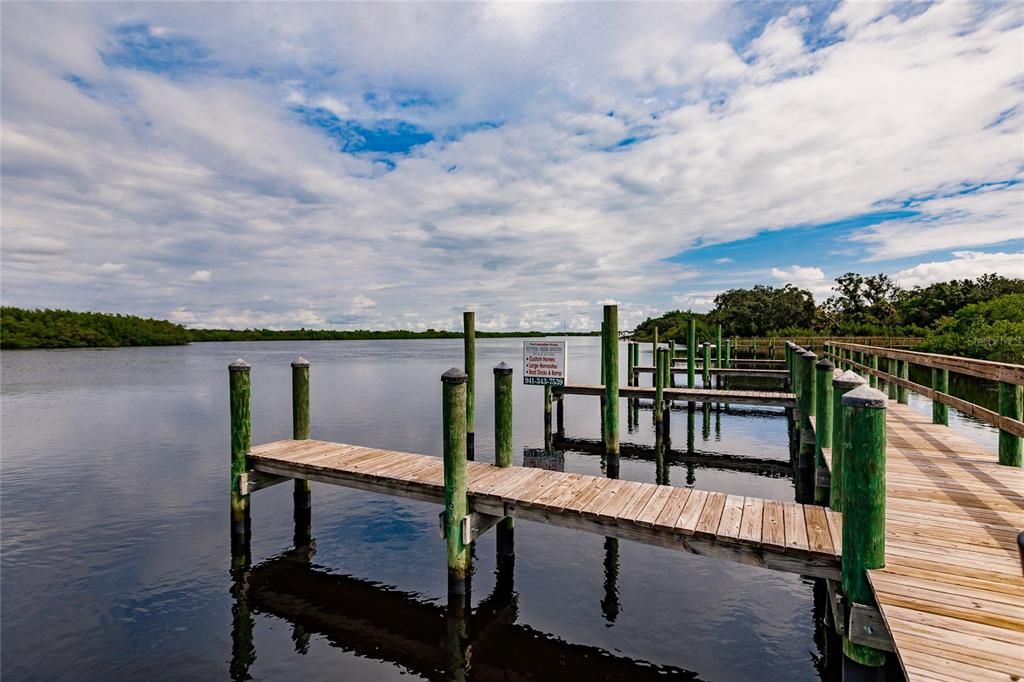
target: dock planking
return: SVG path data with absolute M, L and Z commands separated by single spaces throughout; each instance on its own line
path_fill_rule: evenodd
M 749 497 L 578 474 L 519 467 L 497 467 L 483 462 L 467 462 L 467 492 L 471 511 L 492 516 L 512 515 L 519 518 L 800 574 L 831 578 L 838 578 L 838 558 L 829 529 L 840 527 L 837 517 L 830 526 L 827 515 L 839 516 L 821 508 Z M 313 440 L 286 440 L 253 447 L 247 459 L 252 470 L 260 473 L 315 481 L 442 504 L 444 492 L 442 461 L 437 457 Z M 774 520 L 765 522 L 766 509 Z M 808 535 L 818 540 L 809 544 Z
M 666 400 L 731 404 L 766 405 L 788 407 L 796 407 L 796 396 L 789 392 L 687 388 L 671 388 L 665 387 L 664 396 Z M 554 395 L 580 395 L 599 396 L 604 395 L 604 387 L 600 384 L 570 384 L 563 386 L 552 387 Z M 620 398 L 655 399 L 655 387 L 620 386 L 619 391 Z
M 868 571 L 869 580 L 907 680 L 1008 680 L 1024 678 L 1024 576 L 1015 538 L 1024 526 L 1024 469 L 999 465 L 994 453 L 892 399 L 887 406 L 886 510 L 885 567 Z M 824 451 L 826 464 L 831 467 L 830 451 Z

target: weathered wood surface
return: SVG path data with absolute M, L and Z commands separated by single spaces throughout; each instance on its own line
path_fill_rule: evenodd
M 664 393 L 666 400 L 697 402 L 710 402 L 732 404 L 771 405 L 790 407 L 797 405 L 794 393 L 784 392 L 677 388 L 665 388 Z M 553 387 L 554 395 L 584 395 L 599 396 L 604 394 L 604 387 L 599 384 L 573 384 Z M 619 397 L 626 398 L 655 399 L 655 387 L 624 386 L 619 388 Z
M 1024 386 L 1024 365 L 998 362 L 955 356 L 882 348 L 875 346 L 831 341 L 829 345 L 835 348 L 844 348 L 878 357 L 906 361 L 913 364 L 936 369 L 943 369 L 957 373 L 995 381 L 1000 381 Z
M 835 579 L 838 575 L 838 558 L 832 537 L 839 524 L 831 512 L 818 507 L 667 486 L 521 467 L 497 467 L 486 463 L 467 462 L 466 475 L 470 511 L 499 516 L 510 514 L 521 519 L 592 532 L 783 571 Z M 439 503 L 443 501 L 443 470 L 441 458 L 312 440 L 284 440 L 251 449 L 248 464 L 258 472 L 306 479 Z
M 1024 575 L 1015 537 L 1024 527 L 1024 470 L 999 465 L 992 452 L 892 399 L 887 407 L 886 565 L 867 574 L 908 680 L 1012 680 L 1014 675 L 1024 677 Z M 831 466 L 831 452 L 824 451 L 824 460 Z

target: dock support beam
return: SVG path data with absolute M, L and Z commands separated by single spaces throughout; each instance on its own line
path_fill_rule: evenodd
M 247 456 L 251 447 L 250 365 L 243 360 L 239 359 L 229 365 L 230 435 L 231 461 L 230 493 L 231 519 L 231 546 L 233 559 L 248 556 L 251 527 L 248 495 L 242 488 L 242 481 L 247 469 Z
M 1024 421 L 1024 387 L 1000 381 L 999 388 L 998 407 L 1000 415 L 1019 421 Z M 999 463 L 1003 465 L 1022 467 L 1022 440 L 1020 436 L 1001 430 L 999 434 Z
M 447 552 L 448 584 L 449 594 L 465 594 L 469 575 L 469 548 L 463 537 L 463 527 L 468 519 L 467 481 L 466 476 L 467 434 L 467 390 L 468 374 L 456 368 L 451 368 L 442 375 L 443 401 L 443 460 L 444 482 L 444 522 Z
M 886 419 L 887 395 L 868 386 L 859 386 L 842 397 L 844 454 L 843 475 L 847 504 L 843 515 L 841 575 L 844 594 L 851 604 L 873 605 L 873 596 L 867 575 L 868 570 L 884 567 L 885 561 Z M 871 668 L 884 666 L 885 656 L 883 651 L 852 642 L 847 634 L 843 642 L 844 656 L 853 663 Z
M 832 448 L 833 406 L 833 376 L 834 364 L 827 359 L 822 359 L 815 364 L 815 489 L 814 498 L 816 504 L 827 504 L 829 497 L 829 489 L 817 483 L 826 470 L 823 454 L 823 448 Z
M 948 395 L 948 378 L 949 374 L 947 369 L 942 369 L 932 368 L 931 373 L 932 390 Z M 932 413 L 933 423 L 937 424 L 948 425 L 948 408 L 945 404 L 933 399 L 932 406 Z
M 474 424 L 475 406 L 475 312 L 465 310 L 463 314 L 464 330 L 464 371 L 468 378 L 466 390 L 466 406 L 465 410 L 466 424 L 466 458 L 472 462 L 475 458 L 475 428 Z
M 513 451 L 513 391 L 512 380 L 513 368 L 502 362 L 493 369 L 494 376 L 495 442 L 495 465 L 499 467 L 512 467 Z M 498 523 L 496 530 L 496 539 L 497 553 L 499 557 L 510 557 L 514 555 L 514 518 L 506 517 Z
M 696 387 L 695 378 L 696 342 L 696 321 L 692 314 L 688 321 L 687 354 L 687 387 L 692 389 Z
M 310 362 L 301 356 L 291 363 L 292 371 L 292 420 L 293 430 L 292 439 L 297 440 L 310 439 L 310 411 L 309 390 Z M 311 516 L 311 482 L 297 478 L 294 482 L 293 499 L 294 545 L 296 548 L 308 546 L 312 539 Z
M 606 451 L 609 456 L 609 465 L 614 455 L 616 469 L 618 464 L 619 446 L 619 421 L 618 417 L 619 395 L 618 348 L 618 321 L 616 305 L 604 305 L 604 336 L 602 364 L 604 372 L 605 401 L 604 412 L 605 431 L 604 438 Z
M 832 429 L 833 435 L 830 494 L 829 506 L 833 511 L 842 512 L 844 508 L 844 499 L 845 441 L 843 435 L 845 431 L 845 416 L 842 406 L 842 398 L 848 392 L 866 383 L 864 379 L 850 369 L 832 380 L 833 394 L 833 422 Z

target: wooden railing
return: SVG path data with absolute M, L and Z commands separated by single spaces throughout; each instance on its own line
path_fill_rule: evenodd
M 873 378 L 872 385 L 879 379 L 887 383 L 922 395 L 941 405 L 951 407 L 999 429 L 1000 434 L 1000 460 L 1014 457 L 1011 451 L 1020 449 L 1019 437 L 1024 437 L 1021 394 L 1024 383 L 1024 365 L 988 361 L 961 357 L 900 350 L 856 343 L 832 341 L 825 344 L 827 354 L 841 369 L 852 369 Z M 999 412 L 948 394 L 948 372 L 999 383 Z M 909 381 L 909 368 L 912 364 L 932 369 L 932 387 Z M 879 369 L 879 359 L 889 360 L 889 372 Z M 940 421 L 945 419 L 944 413 L 940 410 L 933 412 L 933 420 Z

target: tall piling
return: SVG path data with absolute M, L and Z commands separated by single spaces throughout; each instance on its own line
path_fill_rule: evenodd
M 444 525 L 446 541 L 449 594 L 466 594 L 469 564 L 469 548 L 462 532 L 465 520 L 468 516 L 467 482 L 466 475 L 467 447 L 467 392 L 468 374 L 456 368 L 451 368 L 441 376 L 443 406 L 442 419 L 443 443 L 444 501 Z
M 251 448 L 250 365 L 241 359 L 229 364 L 230 438 L 231 464 L 230 489 L 231 529 L 232 557 L 247 556 L 251 531 L 248 490 L 243 488 L 243 483 L 247 469 L 247 456 Z
M 947 369 L 932 368 L 931 373 L 931 388 L 938 393 L 948 394 L 948 383 L 949 373 Z M 932 400 L 932 411 L 933 423 L 938 424 L 948 425 L 948 407 L 937 400 Z
M 604 439 L 606 452 L 617 460 L 619 453 L 619 421 L 618 417 L 619 395 L 618 348 L 618 321 L 616 305 L 604 305 L 604 337 L 605 341 L 603 349 L 602 366 L 605 374 L 604 391 L 605 402 L 604 413 L 605 420 Z
M 513 458 L 513 368 L 503 362 L 493 368 L 494 380 L 494 418 L 495 440 L 495 465 L 499 467 L 512 467 Z M 502 556 L 514 556 L 514 518 L 506 517 L 499 522 L 496 531 L 497 555 Z
M 696 352 L 696 322 L 692 314 L 688 321 L 687 342 L 687 387 L 692 389 L 696 387 L 695 376 Z
M 905 381 L 909 381 L 909 363 L 904 360 L 897 360 L 897 373 L 899 378 Z M 897 386 L 897 401 L 901 404 L 908 404 L 909 400 L 909 389 L 902 385 Z
M 475 363 L 475 312 L 465 310 L 463 314 L 464 332 L 464 371 L 468 378 L 466 384 L 466 406 L 465 410 L 466 420 L 466 458 L 471 461 L 475 459 Z
M 864 385 L 847 392 L 842 398 L 844 457 L 842 465 L 845 505 L 843 516 L 841 573 L 843 593 L 851 604 L 873 605 L 874 599 L 866 571 L 885 566 L 886 417 L 887 395 Z M 843 643 L 844 656 L 857 666 L 876 668 L 884 666 L 885 652 L 853 642 L 846 636 Z
M 655 388 L 654 411 L 655 433 L 660 438 L 663 431 L 663 420 L 665 379 L 664 366 L 666 360 L 667 352 L 665 349 L 658 349 L 655 359 Z
M 862 377 L 851 370 L 847 370 L 832 380 L 833 394 L 833 407 L 831 481 L 829 505 L 832 510 L 842 512 L 844 508 L 844 457 L 845 442 L 842 436 L 844 432 L 844 413 L 842 409 L 842 397 L 848 392 L 867 383 Z
M 867 357 L 868 365 L 872 370 L 877 371 L 879 368 L 879 358 L 877 354 L 872 353 Z M 869 374 L 869 384 L 871 388 L 879 388 L 879 377 L 873 372 Z
M 805 351 L 796 355 L 799 378 L 798 406 L 800 423 L 799 458 L 799 468 L 807 470 L 812 469 L 815 456 L 815 432 L 810 420 L 816 413 L 816 389 L 815 366 L 817 359 L 817 355 L 810 351 Z
M 1001 416 L 1020 421 L 1024 421 L 1024 396 L 1022 392 L 1023 386 L 1000 381 L 998 392 L 998 411 Z M 999 433 L 998 460 L 1001 465 L 1022 467 L 1022 441 L 1021 437 L 1001 429 Z
M 715 368 L 722 368 L 722 352 L 723 348 L 722 341 L 722 325 L 718 324 L 716 327 L 716 361 Z
M 706 342 L 703 344 L 702 369 L 702 376 L 703 388 L 707 389 L 711 389 L 711 350 L 710 343 Z
M 300 356 L 291 363 L 292 371 L 292 439 L 297 440 L 310 439 L 310 412 L 309 389 L 310 365 L 309 361 Z M 308 546 L 312 539 L 311 516 L 311 482 L 295 478 L 293 495 L 294 546 L 298 548 Z
M 832 449 L 833 433 L 833 377 L 834 365 L 829 359 L 821 359 L 815 365 L 815 489 L 814 498 L 816 504 L 828 504 L 829 489 L 819 484 L 820 479 L 825 475 L 826 465 L 823 454 L 823 449 Z

